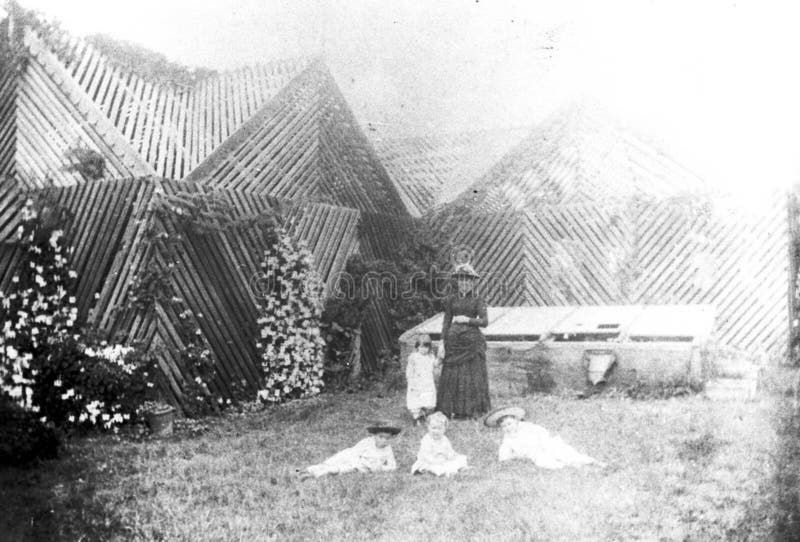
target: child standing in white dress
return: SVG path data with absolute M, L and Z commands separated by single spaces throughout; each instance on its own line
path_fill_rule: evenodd
M 438 362 L 431 352 L 431 338 L 427 335 L 419 335 L 415 342 L 415 351 L 409 355 L 406 368 L 407 386 L 407 407 L 416 424 L 420 424 L 428 412 L 434 410 L 436 405 L 436 390 L 434 378 L 434 372 Z
M 390 443 L 392 438 L 400 432 L 400 428 L 387 424 L 377 424 L 366 428 L 372 436 L 365 438 L 352 447 L 342 450 L 319 464 L 307 467 L 306 472 L 303 477 L 313 476 L 318 477 L 329 474 L 345 473 L 354 471 L 363 472 L 380 472 L 396 470 L 397 464 Z
M 449 440 L 445 435 L 448 420 L 446 416 L 440 412 L 436 412 L 427 417 L 428 433 L 422 437 L 417 458 L 411 470 L 412 474 L 416 473 L 429 472 L 437 476 L 451 475 L 468 466 L 466 456 L 455 452 Z

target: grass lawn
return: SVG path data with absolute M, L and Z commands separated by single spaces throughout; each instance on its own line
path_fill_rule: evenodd
M 14 540 L 338 540 L 349 539 L 424 540 L 741 540 L 790 539 L 798 530 L 798 424 L 782 397 L 747 403 L 711 402 L 699 397 L 642 401 L 598 396 L 584 401 L 548 396 L 530 397 L 520 401 L 528 410 L 530 419 L 561 435 L 569 444 L 612 465 L 606 470 L 541 471 L 526 463 L 498 464 L 496 457 L 500 434 L 470 420 L 451 423 L 448 434 L 456 450 L 467 454 L 473 469 L 448 480 L 408 474 L 423 430 L 408 426 L 401 392 L 384 397 L 367 392 L 351 395 L 329 395 L 253 413 L 209 420 L 203 433 L 183 429 L 170 439 L 137 441 L 108 437 L 80 439 L 70 442 L 62 458 L 29 470 L 0 470 L 0 501 L 8 513 L 0 515 L 0 532 Z M 364 437 L 364 422 L 375 417 L 404 419 L 407 429 L 392 444 L 401 469 L 394 473 L 343 475 L 299 482 L 294 469 L 319 461 Z

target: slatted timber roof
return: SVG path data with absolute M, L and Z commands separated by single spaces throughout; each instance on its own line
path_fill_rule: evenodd
M 50 52 L 63 69 L 153 170 L 154 174 L 164 178 L 179 179 L 184 177 L 293 79 L 309 65 L 311 59 L 299 59 L 273 62 L 214 75 L 201 79 L 192 87 L 150 80 L 137 74 L 135 69 L 121 65 L 105 55 L 87 41 L 73 36 L 65 36 L 63 43 L 56 44 Z
M 481 177 L 501 158 L 530 131 L 524 128 L 474 131 L 465 133 L 397 138 L 373 137 L 378 155 L 402 197 L 408 211 L 414 216 L 419 216 L 433 207 L 452 200 Z
M 201 182 L 211 187 L 244 191 L 284 198 L 318 201 L 388 215 L 405 214 L 403 202 L 324 64 L 319 59 L 270 64 L 207 77 L 189 88 L 149 81 L 117 65 L 87 43 L 74 37 L 55 51 L 32 30 L 26 28 L 24 42 L 29 54 L 18 70 L 4 71 L 0 78 L 0 97 L 6 96 L 0 108 L 0 173 L 12 174 L 29 188 L 72 185 L 85 180 L 73 167 L 75 149 L 89 150 L 104 158 L 107 179 L 152 176 Z
M 482 177 L 461 193 L 455 204 L 471 210 L 486 212 L 520 209 L 541 204 L 559 204 L 597 202 L 618 203 L 636 197 L 663 199 L 688 193 L 708 192 L 709 188 L 703 180 L 664 154 L 657 147 L 589 105 L 576 103 L 558 111 L 533 130 Z

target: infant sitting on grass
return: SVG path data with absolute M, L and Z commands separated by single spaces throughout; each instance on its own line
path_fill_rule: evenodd
M 559 469 L 565 467 L 578 467 L 588 465 L 603 467 L 607 465 L 579 452 L 566 443 L 558 436 L 551 435 L 545 428 L 526 421 L 522 421 L 525 416 L 525 410 L 519 407 L 503 407 L 494 410 L 485 416 L 484 423 L 490 427 L 501 427 L 503 434 L 503 439 L 499 449 L 499 461 L 505 461 L 515 459 L 526 459 L 532 461 L 537 467 L 547 469 Z
M 436 412 L 427 417 L 428 431 L 422 438 L 417 458 L 411 470 L 412 474 L 428 472 L 438 476 L 444 475 L 449 476 L 467 467 L 467 460 L 466 456 L 455 452 L 449 440 L 444 434 L 448 423 L 447 417 L 442 412 Z
M 301 474 L 301 479 L 306 479 L 310 477 L 320 477 L 325 475 L 352 472 L 379 472 L 396 470 L 397 464 L 390 443 L 395 436 L 400 433 L 401 429 L 387 423 L 376 423 L 366 428 L 371 436 L 360 441 L 352 447 L 340 451 L 319 464 L 307 467 L 305 472 Z

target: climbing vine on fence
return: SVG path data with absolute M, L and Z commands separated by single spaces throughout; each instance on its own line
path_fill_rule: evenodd
M 259 399 L 265 402 L 278 402 L 320 393 L 323 383 L 325 344 L 320 332 L 320 319 L 323 307 L 323 284 L 313 268 L 311 252 L 301 243 L 295 243 L 285 229 L 278 227 L 270 247 L 265 252 L 260 265 L 260 273 L 254 293 L 259 313 L 260 334 L 256 344 L 265 377 L 264 387 L 258 393 Z
M 173 322 L 181 347 L 175 353 L 184 369 L 192 376 L 183 383 L 184 401 L 183 408 L 189 416 L 199 416 L 219 411 L 223 407 L 231 403 L 231 397 L 226 397 L 214 383 L 218 376 L 216 362 L 199 324 L 204 315 L 193 311 L 175 288 L 174 274 L 181 261 L 182 244 L 189 230 L 206 231 L 215 224 L 213 216 L 206 212 L 209 207 L 208 199 L 198 195 L 182 199 L 156 194 L 150 204 L 148 211 L 142 219 L 145 225 L 141 240 L 148 255 L 144 265 L 132 279 L 127 299 L 118 310 L 133 310 L 154 315 L 159 309 L 176 316 Z M 232 381 L 228 386 L 239 393 L 244 384 Z

